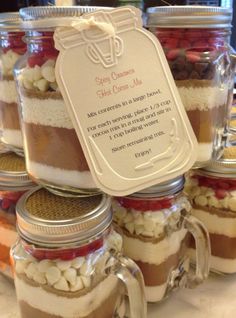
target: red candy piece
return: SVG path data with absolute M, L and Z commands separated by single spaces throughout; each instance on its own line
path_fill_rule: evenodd
M 174 49 L 178 47 L 179 40 L 175 38 L 170 38 L 166 40 L 164 46 L 166 49 Z
M 226 182 L 222 181 L 218 181 L 220 182 L 217 182 L 217 186 L 221 189 L 228 190 L 230 188 L 230 184 Z
M 180 52 L 180 49 L 171 49 L 173 50 L 169 50 L 166 55 L 167 59 L 170 60 L 175 60 L 178 56 Z
M 188 61 L 192 63 L 195 63 L 200 61 L 200 57 L 199 54 L 198 54 L 195 52 L 187 52 L 186 55 L 187 62 Z
M 216 189 L 215 192 L 216 197 L 219 199 L 224 199 L 227 195 L 227 191 L 226 191 L 222 189 Z
M 40 53 L 32 55 L 28 58 L 28 63 L 29 67 L 33 68 L 34 67 L 37 65 L 39 66 L 43 65 L 44 61 L 43 55 Z
M 191 45 L 190 41 L 182 39 L 181 41 L 180 39 L 179 46 L 181 48 L 187 48 L 191 47 Z
M 5 210 L 9 208 L 11 204 L 11 201 L 9 199 L 5 198 L 3 199 L 1 204 L 3 209 Z
M 133 199 L 127 198 L 116 198 L 116 199 L 120 204 L 122 206 L 126 208 L 135 209 L 135 210 L 144 212 L 147 211 L 155 211 L 167 208 L 170 208 L 172 205 L 172 199 L 154 200 Z

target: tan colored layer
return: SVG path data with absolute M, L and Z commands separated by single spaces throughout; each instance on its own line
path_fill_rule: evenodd
M 20 125 L 18 111 L 18 107 L 16 103 L 7 103 L 0 100 L 0 118 L 3 129 L 6 128 L 4 129 L 20 130 Z M 0 98 L 1 100 L 1 95 Z
M 186 254 L 187 248 L 189 246 L 190 242 L 190 236 L 188 233 L 183 240 L 182 240 L 179 251 L 178 251 L 174 254 L 170 255 L 165 261 L 158 265 L 146 263 L 146 262 L 139 261 L 135 261 L 140 268 L 143 274 L 146 287 L 147 286 L 154 286 L 161 285 L 167 282 L 171 271 L 177 268 L 183 259 Z
M 0 210 L 0 229 L 3 226 L 4 227 L 11 230 L 16 230 L 15 228 L 16 218 L 14 214 L 8 213 L 5 212 Z
M 52 91 L 40 92 L 42 91 L 31 89 L 33 90 L 25 89 L 22 86 L 20 89 L 20 93 L 30 98 L 45 99 L 63 99 L 61 93 L 57 91 Z
M 219 107 L 215 107 L 209 110 L 205 111 L 196 109 L 194 110 L 187 111 L 187 114 L 198 142 L 213 142 L 213 141 L 215 137 L 215 131 L 214 127 L 219 127 L 220 129 L 223 125 L 223 118 L 225 118 L 225 107 L 224 105 Z
M 0 261 L 10 266 L 10 248 L 4 245 L 3 246 L 0 242 Z
M 61 128 L 34 124 L 30 123 L 23 123 L 23 127 L 25 136 L 27 141 L 27 148 L 28 156 L 29 160 L 50 166 L 67 170 L 88 171 L 89 169 L 80 144 L 78 138 L 74 129 Z
M 215 87 L 215 85 L 214 81 L 201 79 L 200 80 L 194 79 L 190 79 L 188 80 L 175 80 L 176 86 L 179 87 L 190 87 L 194 88 L 199 87 L 197 88 L 206 87 Z
M 192 203 L 192 207 L 195 209 L 200 210 L 202 210 L 211 214 L 217 215 L 218 216 L 222 218 L 236 218 L 236 212 L 233 212 L 227 209 L 224 210 L 223 208 L 221 209 L 220 209 L 213 207 L 206 206 L 204 207 L 197 205 L 194 203 Z
M 14 81 L 14 76 L 12 75 L 1 75 L 0 80 Z
M 114 317 L 114 313 L 119 296 L 119 294 L 117 290 L 113 290 L 113 293 L 109 295 L 109 296 L 98 308 L 88 315 L 87 316 L 83 316 L 83 318 L 110 318 Z M 21 314 L 21 318 L 63 318 L 62 316 L 54 315 L 41 311 L 32 307 L 24 301 L 20 301 L 19 303 Z M 81 314 L 80 316 L 78 312 L 78 316 L 73 316 L 73 318 L 81 318 Z M 67 306 L 66 301 L 65 299 L 65 306 Z M 52 308 L 53 306 L 55 304 L 52 304 Z

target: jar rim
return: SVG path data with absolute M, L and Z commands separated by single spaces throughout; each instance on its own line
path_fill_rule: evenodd
M 24 194 L 19 200 L 16 205 L 17 229 L 20 236 L 25 240 L 34 244 L 42 246 L 53 246 L 58 247 L 71 245 L 81 241 L 82 242 L 92 239 L 103 233 L 111 224 L 112 220 L 111 205 L 111 198 L 105 194 L 100 194 L 101 199 L 98 205 L 89 212 L 83 214 L 79 214 L 75 217 L 67 217 L 69 218 L 55 220 L 42 218 L 36 215 L 34 215 L 26 208 L 26 204 L 30 197 L 32 197 L 37 191 L 47 191 L 41 187 L 38 186 Z M 58 196 L 48 192 L 49 198 L 53 199 L 58 199 Z M 76 198 L 76 200 L 80 200 L 82 198 Z M 91 196 L 89 200 L 93 200 Z M 72 198 L 67 198 L 68 201 Z M 79 204 L 78 206 L 78 212 L 79 210 Z
M 19 12 L 6 12 L 4 13 L 0 13 L 0 31 L 13 31 L 18 32 L 22 31 L 22 20 L 21 20 Z
M 214 177 L 219 177 L 223 178 L 236 179 L 236 164 L 235 160 L 225 159 L 220 159 L 216 161 L 211 161 L 209 165 L 206 167 L 199 169 L 199 172 Z
M 223 7 L 203 6 L 163 6 L 159 7 L 151 7 L 147 9 L 147 27 L 177 28 L 231 28 L 232 14 L 232 9 Z

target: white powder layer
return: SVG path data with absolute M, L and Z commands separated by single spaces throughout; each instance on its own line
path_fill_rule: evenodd
M 210 160 L 211 160 L 212 152 L 213 148 L 213 144 L 212 143 L 208 143 L 198 142 L 197 157 L 197 162 L 202 162 L 200 163 L 206 162 Z
M 157 302 L 162 300 L 165 295 L 167 287 L 167 283 L 164 283 L 164 284 L 156 286 L 145 286 L 145 292 L 146 298 L 148 302 Z
M 57 315 L 64 318 L 84 317 L 88 315 L 98 308 L 107 299 L 117 286 L 118 282 L 118 278 L 114 276 L 110 276 L 105 279 L 100 283 L 90 292 L 78 298 L 69 298 L 54 294 L 49 292 L 45 290 L 41 287 L 37 287 L 27 284 L 24 280 L 20 279 L 16 275 L 15 280 L 15 284 L 17 295 L 18 301 L 25 301 L 29 305 L 35 309 L 37 309 L 49 314 L 53 315 Z
M 236 218 L 226 218 L 220 217 L 216 214 L 212 214 L 203 210 L 197 209 L 192 209 L 192 214 L 204 223 L 204 224 L 210 233 L 218 234 L 228 236 L 226 237 L 235 238 L 236 236 Z
M 62 185 L 74 187 L 78 188 L 87 189 L 97 188 L 91 175 L 90 171 L 84 171 L 68 170 L 54 167 L 43 164 L 37 163 L 33 161 L 27 160 L 27 169 L 28 173 L 32 175 L 35 178 L 46 181 L 53 184 L 58 185 Z
M 208 86 L 206 87 L 178 87 L 178 89 L 182 102 L 184 106 L 187 111 L 195 110 L 206 111 L 213 109 L 214 107 L 218 107 L 225 104 L 227 102 L 228 92 L 228 87 L 224 87 L 221 89 L 218 87 L 214 87 Z
M 22 102 L 22 112 L 23 120 L 28 123 L 32 123 L 42 125 L 56 127 L 64 128 L 73 129 L 73 125 L 66 109 L 65 103 L 64 103 L 63 99 L 46 99 L 30 98 L 25 95 L 21 96 Z
M 181 229 L 181 230 L 174 232 L 169 236 L 157 243 L 147 242 L 142 241 L 136 238 L 130 237 L 123 235 L 123 239 L 124 253 L 126 255 L 135 261 L 140 261 L 152 264 L 158 265 L 162 263 L 170 256 L 178 252 L 180 249 L 181 244 L 187 232 L 185 229 Z
M 1 138 L 3 142 L 3 143 L 8 144 L 12 146 L 19 147 L 19 148 L 23 148 L 23 142 L 21 130 L 5 129 L 4 128 L 2 132 L 2 136 Z
M 222 258 L 215 256 L 210 255 L 210 270 L 214 272 L 214 271 L 222 273 L 231 274 L 236 273 L 236 259 L 230 259 Z M 191 259 L 195 262 L 196 260 L 196 256 L 195 249 L 190 248 L 188 254 L 189 254 Z
M 6 228 L 1 225 L 0 226 L 0 244 L 1 244 L 10 248 L 16 241 L 18 237 L 17 232 L 13 230 Z M 1 255 L 0 257 L 1 259 Z
M 4 80 L 2 81 L 0 81 L 0 100 L 6 103 L 17 103 L 18 101 L 17 93 L 16 88 L 15 81 L 13 80 L 8 80 L 10 81 Z

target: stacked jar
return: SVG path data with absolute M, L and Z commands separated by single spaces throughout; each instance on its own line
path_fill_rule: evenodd
M 55 193 L 60 192 L 64 195 L 78 194 L 79 195 L 95 195 L 101 191 L 96 186 L 92 177 L 85 157 L 75 130 L 66 108 L 65 103 L 58 87 L 55 76 L 55 64 L 59 53 L 54 46 L 53 36 L 55 27 L 48 27 L 48 21 L 59 17 L 78 17 L 85 13 L 96 11 L 100 7 L 28 7 L 20 10 L 20 15 L 22 19 L 28 23 L 28 27 L 25 38 L 27 43 L 27 54 L 20 60 L 15 69 L 15 75 L 18 86 L 18 91 L 20 98 L 20 109 L 24 143 L 27 170 L 31 178 L 36 182 L 46 187 Z M 37 21 L 37 27 L 34 26 L 34 21 Z
M 155 302 L 160 301 L 169 295 L 171 291 L 179 287 L 185 287 L 192 288 L 203 282 L 203 280 L 207 278 L 209 269 L 208 259 L 210 255 L 210 248 L 208 234 L 203 224 L 190 214 L 191 206 L 187 198 L 182 191 L 184 184 L 184 179 L 182 176 L 166 182 L 152 187 L 126 197 L 117 197 L 113 199 L 114 221 L 115 228 L 122 233 L 124 248 L 124 254 L 133 259 L 140 268 L 144 276 L 146 297 L 148 302 Z M 189 260 L 188 251 L 190 244 L 191 235 L 195 238 L 197 248 L 196 253 L 198 262 L 195 275 L 189 274 Z
M 15 273 L 15 285 L 22 318 L 42 317 L 95 318 L 125 317 L 126 311 L 125 297 L 127 293 L 130 304 L 130 318 L 146 318 L 146 305 L 144 296 L 142 275 L 136 264 L 121 254 L 122 241 L 120 235 L 113 230 L 111 224 L 112 220 L 111 201 L 107 194 L 82 198 L 66 198 L 55 195 L 40 187 L 25 194 L 18 203 L 17 208 L 18 229 L 21 239 L 12 249 L 12 255 Z
M 20 197 L 28 190 L 36 186 L 29 179 L 27 174 L 25 170 L 25 166 L 24 159 L 18 156 L 12 152 L 6 152 L 2 151 L 0 154 L 0 272 L 12 278 L 12 273 L 10 269 L 10 249 L 17 239 L 16 224 L 16 219 L 15 210 L 16 204 Z
M 23 155 L 23 144 L 21 131 L 18 110 L 18 100 L 15 81 L 13 75 L 13 69 L 15 64 L 22 56 L 26 51 L 26 45 L 22 38 L 24 35 L 21 26 L 20 18 L 18 13 L 6 13 L 4 14 L 0 14 L 0 58 L 1 62 L 0 71 L 0 117 L 1 135 L 0 140 L 8 149 L 20 154 Z
M 220 273 L 236 273 L 236 196 L 236 169 L 235 160 L 226 159 L 226 158 L 210 163 L 212 164 L 202 169 L 194 170 L 190 175 L 186 187 L 186 191 L 193 205 L 192 214 L 204 223 L 209 232 L 211 244 L 211 252 L 210 267 L 212 271 Z M 193 253 L 194 244 L 192 244 L 192 251 Z
M 193 6 L 170 6 L 166 7 L 154 7 L 148 9 L 147 27 L 159 40 L 163 48 L 173 76 L 183 103 L 199 144 L 197 161 L 195 167 L 201 167 L 206 166 L 210 160 L 219 158 L 225 145 L 224 133 L 227 128 L 232 99 L 235 63 L 232 55 L 233 51 L 229 44 L 232 15 L 232 10 L 227 8 L 215 7 Z

